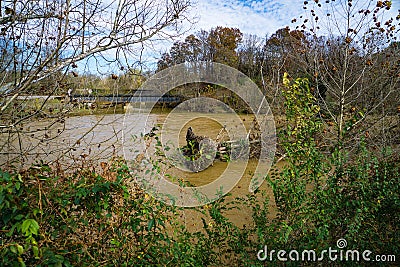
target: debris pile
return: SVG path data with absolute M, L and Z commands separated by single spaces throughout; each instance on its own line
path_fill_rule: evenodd
M 217 142 L 206 136 L 202 136 L 196 135 L 191 127 L 188 128 L 186 135 L 186 145 L 180 149 L 186 159 L 185 165 L 189 170 L 197 172 L 203 170 L 211 165 L 215 158 L 224 161 L 242 158 L 247 158 L 247 151 L 249 158 L 258 158 L 261 152 L 261 132 L 260 127 L 256 121 L 254 121 L 253 126 L 246 137 L 240 140 L 226 141 Z

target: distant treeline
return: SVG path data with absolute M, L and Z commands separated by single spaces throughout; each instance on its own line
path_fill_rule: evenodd
M 307 77 L 314 94 L 320 102 L 322 109 L 336 113 L 345 108 L 349 110 L 371 110 L 378 104 L 384 104 L 385 108 L 393 114 L 397 112 L 397 106 L 400 102 L 398 90 L 393 90 L 400 85 L 400 42 L 379 39 L 375 33 L 365 34 L 361 37 L 351 38 L 347 35 L 341 36 L 336 35 L 318 36 L 299 29 L 292 30 L 288 27 L 280 29 L 273 34 L 264 38 L 253 35 L 245 35 L 238 29 L 219 26 L 208 31 L 203 30 L 188 36 L 182 41 L 175 42 L 168 52 L 163 54 L 157 65 L 157 71 L 182 63 L 187 63 L 199 61 L 216 62 L 226 64 L 239 70 L 251 78 L 277 106 L 280 111 L 279 89 L 283 75 L 286 71 L 292 78 Z M 376 107 L 375 112 L 381 112 Z M 185 92 L 190 94 L 195 92 Z

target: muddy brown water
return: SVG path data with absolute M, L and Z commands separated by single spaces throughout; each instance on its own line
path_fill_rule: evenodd
M 114 156 L 136 157 L 139 152 L 133 149 L 135 142 L 131 143 L 130 138 L 150 131 L 153 126 L 157 125 L 162 126 L 166 124 L 175 129 L 177 143 L 181 146 L 185 144 L 185 136 L 187 127 L 191 126 L 196 134 L 207 136 L 213 139 L 218 137 L 225 140 L 237 138 L 237 136 L 227 137 L 222 128 L 227 125 L 234 127 L 235 122 L 240 127 L 244 127 L 248 130 L 253 119 L 253 115 L 239 115 L 239 121 L 236 114 L 223 114 L 215 115 L 210 119 L 207 114 L 174 114 L 174 118 L 169 118 L 167 112 L 159 112 L 148 115 L 134 114 L 127 116 L 120 114 L 95 115 L 79 116 L 66 118 L 64 122 L 45 120 L 23 125 L 18 130 L 18 134 L 8 135 L 1 133 L 0 148 L 1 146 L 0 165 L 10 160 L 20 160 L 21 167 L 25 167 L 41 159 L 60 163 L 72 168 L 77 163 L 83 160 L 96 162 L 107 161 Z M 217 179 L 227 168 L 228 162 L 216 160 L 212 166 L 198 173 L 188 172 L 175 168 L 169 169 L 169 174 L 189 182 L 195 186 L 205 185 Z M 249 193 L 249 184 L 258 161 L 252 159 L 247 162 L 240 162 L 235 164 L 245 164 L 245 171 L 240 180 L 230 192 L 227 201 L 232 200 L 236 197 L 243 197 Z M 241 207 L 240 210 L 227 211 L 226 215 L 238 226 L 243 226 L 251 222 L 251 207 Z M 202 228 L 201 213 L 186 208 L 180 215 L 183 221 L 189 229 L 197 230 Z M 269 200 L 270 218 L 275 217 L 276 209 L 271 189 L 265 181 L 259 189 L 266 191 Z M 261 194 L 258 200 L 262 201 Z

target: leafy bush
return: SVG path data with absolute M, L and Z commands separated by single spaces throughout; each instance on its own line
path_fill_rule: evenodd
M 51 266 L 96 266 L 100 265 L 119 266 L 130 266 L 134 264 L 159 264 L 172 261 L 175 256 L 171 247 L 172 240 L 170 235 L 166 232 L 166 224 L 174 221 L 175 208 L 157 202 L 135 186 L 129 171 L 124 165 L 118 164 L 113 167 L 109 173 L 114 175 L 103 177 L 91 171 L 79 170 L 69 177 L 64 178 L 52 176 L 52 172 L 46 165 L 34 167 L 22 174 L 1 172 L 0 177 L 1 188 L 0 197 L 2 242 L 1 247 L 1 265 L 6 266 L 24 265 Z

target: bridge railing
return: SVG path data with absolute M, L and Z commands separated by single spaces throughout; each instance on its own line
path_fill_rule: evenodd
M 127 103 L 131 102 L 135 103 L 140 102 L 153 103 L 157 102 L 166 103 L 170 103 L 181 102 L 183 98 L 176 96 L 122 96 L 89 96 L 77 95 L 73 95 L 72 98 L 80 101 L 89 102 L 93 102 L 98 101 L 102 102 L 123 103 Z

